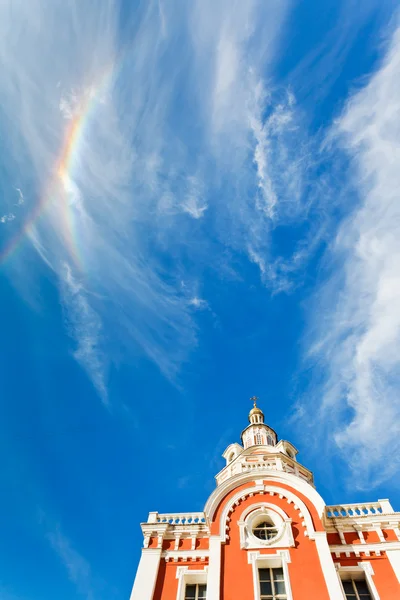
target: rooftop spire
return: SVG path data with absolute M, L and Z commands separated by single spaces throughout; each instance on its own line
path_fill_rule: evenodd
M 249 416 L 249 422 L 253 424 L 260 424 L 264 422 L 264 415 L 261 409 L 257 407 L 257 401 L 259 398 L 255 396 L 253 396 L 249 399 L 253 402 L 253 407 L 250 411 Z
M 249 399 L 252 401 L 253 401 L 253 407 L 256 408 L 257 408 L 257 404 L 256 403 L 259 398 L 257 396 L 253 396 Z

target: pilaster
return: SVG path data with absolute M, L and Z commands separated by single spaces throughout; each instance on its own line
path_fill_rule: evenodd
M 327 533 L 318 531 L 313 533 L 317 549 L 323 574 L 326 584 L 330 600 L 343 600 L 343 593 L 331 554 L 327 539 Z
M 212 535 L 209 539 L 209 564 L 207 582 L 207 600 L 220 600 L 221 563 L 221 538 L 217 535 Z
M 143 549 L 130 598 L 130 600 L 152 600 L 155 588 L 158 573 L 162 550 L 162 548 L 147 548 Z

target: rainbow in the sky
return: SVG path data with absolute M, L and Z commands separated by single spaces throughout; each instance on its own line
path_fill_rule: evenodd
M 68 197 L 69 187 L 72 180 L 72 172 L 81 148 L 85 130 L 100 93 L 108 85 L 113 74 L 113 68 L 109 68 L 103 75 L 99 85 L 91 89 L 91 93 L 87 95 L 78 112 L 68 123 L 59 157 L 56 161 L 52 177 L 40 199 L 27 218 L 23 225 L 9 241 L 0 254 L 0 263 L 2 263 L 18 249 L 24 240 L 32 231 L 37 221 L 43 213 L 46 207 L 57 195 L 59 200 L 64 239 L 71 257 L 78 267 L 81 263 L 75 234 L 74 236 L 73 213 Z

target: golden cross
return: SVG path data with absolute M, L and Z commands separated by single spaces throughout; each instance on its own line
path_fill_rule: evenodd
M 257 406 L 256 403 L 259 398 L 255 396 L 254 396 L 249 399 L 252 401 L 253 401 L 254 405 L 255 408 Z

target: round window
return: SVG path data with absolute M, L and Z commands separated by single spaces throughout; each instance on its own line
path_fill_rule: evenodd
M 258 538 L 262 540 L 271 540 L 277 535 L 278 531 L 274 524 L 273 524 L 272 520 L 265 520 L 258 524 L 253 530 L 254 535 Z

